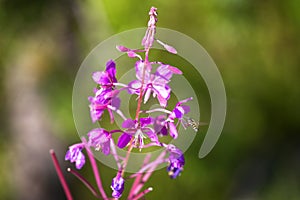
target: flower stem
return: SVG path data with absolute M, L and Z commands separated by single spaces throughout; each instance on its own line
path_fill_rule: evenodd
M 156 167 L 163 162 L 165 162 L 166 161 L 162 158 L 165 156 L 166 152 L 167 151 L 163 151 L 157 158 L 156 160 L 149 164 L 144 167 L 145 168 L 144 170 L 148 167 L 149 167 L 148 171 L 145 173 L 138 185 L 134 186 L 136 187 L 132 189 L 132 196 L 134 197 L 141 189 L 151 176 Z M 142 170 L 138 171 L 142 173 L 144 171 Z M 135 197 L 134 199 L 136 199 Z
M 108 199 L 106 194 L 103 188 L 102 182 L 101 179 L 97 165 L 93 155 L 89 147 L 88 146 L 86 141 L 84 137 L 82 137 L 82 140 L 85 145 L 85 146 L 87 153 L 88 156 L 91 164 L 95 179 L 99 190 L 103 199 Z
M 133 184 L 132 185 L 131 189 L 128 196 L 128 199 L 131 199 L 133 197 L 133 193 L 134 193 L 136 187 L 139 185 L 143 174 L 141 173 L 136 173 L 136 177 Z M 144 162 L 142 166 L 144 166 L 149 162 L 151 155 L 152 154 L 147 154 L 145 157 Z
M 69 188 L 66 181 L 64 177 L 60 166 L 57 158 L 55 153 L 53 149 L 52 148 L 49 152 L 50 154 L 55 168 L 58 176 L 61 183 L 66 196 L 68 200 L 73 200 L 73 198 Z
M 67 171 L 71 173 L 83 183 L 92 193 L 95 197 L 100 198 L 99 194 L 98 194 L 93 186 L 80 174 L 76 171 L 75 171 L 70 168 L 68 168 Z
M 141 198 L 147 194 L 148 193 L 154 190 L 152 189 L 154 188 L 150 187 L 148 188 L 134 197 L 132 200 L 137 200 Z
M 149 49 L 146 49 L 145 56 L 145 63 L 143 69 L 141 85 L 139 99 L 138 98 L 138 103 L 136 111 L 136 115 L 135 119 L 138 120 L 139 120 L 139 117 L 140 111 L 143 95 L 144 79 L 145 74 L 147 66 L 149 63 L 148 59 Z

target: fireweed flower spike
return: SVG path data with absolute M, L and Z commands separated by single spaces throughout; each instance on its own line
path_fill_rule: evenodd
M 71 163 L 75 162 L 75 165 L 77 169 L 81 169 L 84 166 L 85 162 L 85 157 L 83 153 L 82 152 L 83 147 L 84 149 L 84 144 L 82 143 L 77 143 L 79 144 L 75 144 L 69 147 L 69 149 L 66 154 L 65 157 L 66 162 L 68 159 Z
M 118 114 L 122 119 L 122 125 L 120 129 L 115 130 L 99 128 L 94 128 L 87 133 L 86 137 L 82 137 L 82 143 L 75 144 L 69 147 L 64 159 L 76 164 L 75 165 L 77 169 L 81 169 L 85 163 L 85 157 L 82 151 L 85 147 L 91 165 L 98 189 L 100 193 L 99 195 L 92 185 L 77 172 L 70 171 L 88 187 L 97 198 L 101 196 L 104 199 L 109 199 L 106 194 L 101 180 L 99 171 L 91 150 L 99 151 L 105 155 L 112 155 L 116 162 L 119 173 L 111 181 L 112 197 L 118 199 L 122 196 L 125 186 L 125 180 L 135 178 L 129 193 L 126 199 L 133 200 L 143 198 L 148 192 L 152 191 L 152 187 L 147 189 L 143 189 L 144 184 L 148 181 L 154 170 L 162 163 L 168 163 L 167 170 L 170 178 L 174 179 L 179 176 L 183 169 L 185 162 L 183 152 L 173 144 L 167 144 L 158 140 L 163 136 L 168 137 L 169 134 L 173 139 L 177 139 L 178 135 L 178 130 L 180 123 L 184 128 L 185 119 L 191 119 L 186 116 L 191 110 L 187 104 L 192 98 L 192 97 L 179 101 L 171 111 L 166 108 L 171 95 L 171 88 L 169 85 L 173 74 L 180 75 L 183 73 L 177 68 L 159 61 L 150 61 L 148 56 L 154 41 L 158 42 L 161 45 L 169 52 L 174 54 L 178 53 L 175 48 L 155 38 L 157 18 L 157 9 L 153 6 L 149 12 L 149 17 L 148 26 L 141 43 L 144 49 L 132 49 L 119 45 L 116 48 L 121 52 L 127 53 L 128 57 L 138 59 L 135 64 L 136 80 L 132 80 L 127 83 L 121 83 L 117 81 L 116 72 L 116 63 L 112 60 L 107 61 L 105 71 L 97 71 L 92 74 L 92 79 L 97 85 L 94 91 L 94 95 L 88 98 L 91 118 L 93 123 L 100 121 L 105 110 L 109 112 L 111 123 L 114 123 L 114 113 Z M 137 172 L 128 177 L 124 177 L 126 168 L 133 148 L 137 148 L 141 151 L 149 147 L 158 146 L 163 149 L 161 154 L 155 158 L 150 160 L 149 156 L 140 167 Z M 138 95 L 137 100 L 136 116 L 133 118 L 129 116 L 125 116 L 120 109 L 121 101 L 119 94 L 125 91 L 130 95 Z M 141 103 L 146 104 L 151 96 L 159 101 L 159 107 L 149 110 L 145 110 L 141 111 Z M 126 150 L 126 156 L 120 156 L 116 150 L 115 146 Z M 153 115 L 154 112 L 159 112 L 159 114 Z M 141 113 L 147 116 L 140 117 Z M 117 137 L 112 137 L 113 133 Z M 117 139 L 117 145 L 114 144 Z

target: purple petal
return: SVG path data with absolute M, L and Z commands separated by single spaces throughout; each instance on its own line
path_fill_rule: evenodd
M 119 109 L 121 101 L 120 98 L 116 97 L 112 99 L 111 104 L 112 106 L 118 109 Z
M 184 105 L 180 106 L 183 108 L 184 112 L 184 114 L 186 114 L 190 112 L 190 107 L 186 105 Z
M 175 115 L 176 118 L 181 119 L 183 117 L 184 113 L 184 109 L 180 106 L 176 107 L 175 108 L 173 111 Z
M 146 126 L 153 123 L 153 118 L 152 117 L 149 117 L 145 118 L 140 118 L 141 127 L 145 127 Z
M 173 72 L 169 70 L 169 65 L 165 65 L 163 64 L 159 66 L 156 71 L 155 75 L 166 80 L 166 81 L 170 81 L 171 78 L 173 73 L 171 73 Z
M 109 60 L 106 64 L 106 72 L 108 73 L 109 77 L 111 80 L 111 82 L 117 82 L 115 75 L 116 77 L 116 65 L 114 61 L 113 60 Z
M 120 148 L 124 148 L 130 141 L 132 137 L 132 136 L 129 135 L 125 133 L 124 133 L 119 137 L 117 146 Z
M 128 93 L 131 94 L 139 94 L 140 92 L 140 88 L 142 85 L 140 81 L 138 80 L 133 80 L 135 81 L 131 81 L 128 85 L 129 86 L 128 89 Z
M 170 95 L 171 89 L 168 85 L 153 85 L 153 87 L 157 93 L 158 93 L 163 97 L 161 98 L 168 99 Z
M 93 80 L 98 84 L 102 85 L 106 85 L 110 84 L 110 80 L 108 74 L 106 72 L 102 72 L 98 71 L 99 72 L 94 72 L 92 75 Z
M 65 158 L 66 161 L 71 159 L 71 154 L 69 149 L 66 153 Z
M 151 69 L 152 68 L 150 64 L 149 65 L 145 65 L 145 63 L 141 60 L 140 60 L 136 62 L 135 67 L 136 71 L 136 75 L 137 79 L 141 81 L 143 76 L 144 67 L 146 67 L 144 75 L 144 83 L 148 83 L 150 81 L 150 77 Z
M 104 155 L 109 155 L 110 153 L 110 141 L 103 143 L 102 147 L 102 151 Z
M 146 127 L 143 131 L 143 133 L 144 133 L 149 137 L 151 141 L 155 142 L 159 142 L 157 135 L 157 134 L 154 133 L 154 132 L 147 128 Z
M 111 109 L 108 109 L 109 117 L 110 115 L 110 121 L 112 125 L 114 122 L 114 117 L 113 113 Z
M 159 94 L 157 94 L 157 98 L 160 104 L 160 106 L 165 107 L 167 106 L 167 100 L 164 98 Z
M 168 135 L 168 131 L 166 127 L 167 126 L 163 126 L 160 131 L 160 133 L 164 136 Z
M 130 119 L 126 119 L 122 124 L 122 128 L 135 128 L 135 124 L 136 124 L 134 120 Z
M 173 122 L 169 122 L 169 124 L 170 136 L 174 138 L 175 140 L 178 136 L 178 133 L 176 127 Z
M 75 162 L 75 165 L 77 169 L 80 169 L 84 166 L 85 162 L 85 157 L 83 153 L 81 152 L 80 151 Z

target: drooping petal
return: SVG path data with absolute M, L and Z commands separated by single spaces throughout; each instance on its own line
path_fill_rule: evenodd
M 132 138 L 132 136 L 128 134 L 124 133 L 119 137 L 117 146 L 120 148 L 124 148 L 129 143 Z

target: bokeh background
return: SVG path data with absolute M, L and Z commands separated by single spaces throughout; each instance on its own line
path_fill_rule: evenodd
M 83 0 L 50 0 L 25 2 L 21 0 L 0 0 L 0 113 L 0 199 L 22 199 L 29 200 L 66 199 L 53 168 L 48 151 L 51 147 L 55 149 L 63 167 L 72 166 L 63 161 L 67 146 L 79 140 L 72 117 L 72 89 L 77 70 L 85 57 L 97 44 L 112 35 L 130 29 L 145 26 L 148 19 L 148 10 L 152 5 L 158 7 L 159 19 L 158 26 L 173 29 L 189 35 L 205 47 L 216 63 L 222 75 L 226 89 L 228 101 L 227 121 L 219 141 L 211 153 L 203 159 L 198 158 L 199 145 L 203 140 L 207 127 L 202 127 L 190 148 L 186 153 L 186 164 L 184 172 L 177 180 L 170 180 L 164 170 L 157 171 L 146 185 L 154 187 L 154 191 L 147 195 L 147 199 L 261 199 L 265 200 L 300 199 L 300 88 L 300 4 L 298 0 L 264 0 L 213 0 L 209 1 L 151 0 L 146 1 L 136 0 Z M 210 113 L 208 92 L 202 81 L 192 79 L 199 94 L 204 99 L 201 109 L 201 121 L 209 122 Z M 69 174 L 65 174 L 76 199 L 94 199 L 84 186 Z M 115 172 L 99 163 L 107 191 L 111 192 L 109 186 Z M 81 172 L 93 182 L 88 164 Z

